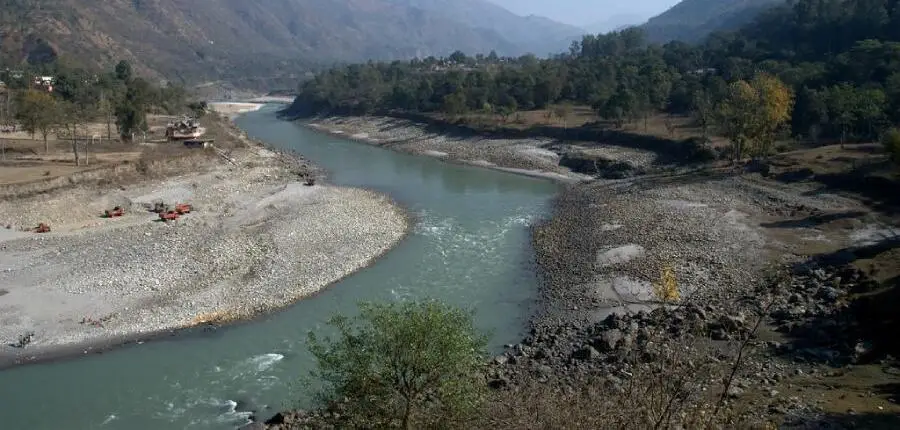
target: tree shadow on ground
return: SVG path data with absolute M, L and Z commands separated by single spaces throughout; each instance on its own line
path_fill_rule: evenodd
M 846 414 L 827 414 L 814 420 L 805 420 L 801 423 L 794 425 L 786 425 L 781 428 L 793 430 L 853 430 L 857 429 L 874 430 L 893 430 L 900 429 L 900 415 L 887 413 L 883 414 L 868 413 L 856 414 L 848 413 Z
M 868 213 L 864 211 L 849 211 L 826 214 L 812 215 L 801 219 L 787 220 L 761 224 L 761 227 L 768 228 L 784 228 L 788 229 L 795 228 L 812 228 L 824 224 L 839 220 L 856 218 L 864 216 Z
M 897 179 L 889 174 L 895 167 L 887 161 L 865 164 L 848 171 L 815 174 L 811 169 L 807 168 L 785 172 L 775 176 L 776 180 L 787 183 L 806 181 L 814 181 L 823 185 L 818 188 L 804 194 L 806 195 L 817 195 L 825 193 L 844 192 L 853 194 L 861 198 L 867 204 L 880 211 L 890 214 L 900 213 L 900 183 Z
M 889 251 L 900 247 L 900 234 L 886 234 L 874 241 L 870 241 L 862 244 L 843 248 L 830 252 L 818 255 L 796 265 L 795 269 L 801 269 L 809 267 L 817 267 L 831 268 L 852 263 L 858 260 L 865 259 L 870 259 Z

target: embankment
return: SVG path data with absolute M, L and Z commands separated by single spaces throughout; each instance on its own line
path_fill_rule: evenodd
M 404 152 L 441 158 L 446 160 L 516 173 L 542 177 L 569 182 L 587 180 L 588 176 L 573 172 L 559 163 L 560 156 L 551 139 L 521 139 L 487 138 L 476 136 L 456 136 L 420 123 L 402 119 L 383 117 L 328 117 L 303 122 L 310 128 L 337 136 Z M 639 157 L 647 155 L 640 152 L 626 152 L 618 155 Z

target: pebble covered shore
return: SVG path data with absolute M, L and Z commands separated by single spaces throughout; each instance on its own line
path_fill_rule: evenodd
M 220 160 L 210 170 L 115 188 L 82 187 L 0 202 L 0 360 L 7 362 L 48 354 L 62 348 L 100 344 L 113 339 L 132 339 L 151 333 L 209 323 L 219 323 L 246 318 L 291 304 L 366 266 L 400 241 L 409 229 L 406 213 L 387 197 L 371 191 L 318 184 L 308 187 L 297 175 L 296 166 L 284 161 L 284 156 L 254 144 L 230 154 L 234 164 Z M 144 207 L 155 202 L 190 202 L 195 211 L 173 222 L 162 222 Z M 126 208 L 126 216 L 107 220 L 99 216 L 114 205 Z M 23 231 L 40 222 L 51 223 L 52 233 L 39 234 Z M 32 332 L 32 342 L 24 348 L 8 346 Z

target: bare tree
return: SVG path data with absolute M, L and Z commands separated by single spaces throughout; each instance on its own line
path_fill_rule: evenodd
M 63 105 L 61 110 L 60 121 L 61 126 L 71 140 L 72 144 L 72 149 L 76 166 L 80 166 L 81 162 L 78 144 L 78 133 L 82 128 L 86 121 L 85 111 L 77 104 L 68 102 Z
M 114 111 L 111 103 L 105 91 L 101 90 L 100 94 L 100 98 L 98 104 L 98 109 L 103 118 L 106 123 L 107 135 L 107 140 L 112 141 L 112 124 L 114 120 Z

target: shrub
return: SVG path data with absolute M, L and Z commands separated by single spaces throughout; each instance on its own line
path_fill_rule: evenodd
M 466 419 L 481 406 L 486 386 L 479 372 L 485 360 L 486 338 L 475 330 L 470 313 L 436 302 L 381 305 L 361 304 L 361 315 L 352 319 L 336 315 L 329 323 L 338 330 L 338 337 L 319 340 L 314 333 L 309 333 L 309 346 L 318 363 L 319 375 L 329 387 L 323 393 L 323 400 L 331 402 L 339 400 L 344 401 L 346 428 L 433 428 Z

